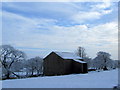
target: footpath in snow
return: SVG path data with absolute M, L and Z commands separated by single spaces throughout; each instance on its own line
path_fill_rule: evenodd
M 94 72 L 90 72 L 87 74 L 75 74 L 60 76 L 52 76 L 38 77 L 34 78 L 20 79 L 8 80 L 4 80 L 2 83 L 2 88 L 112 88 L 118 84 L 118 69 L 109 71 Z

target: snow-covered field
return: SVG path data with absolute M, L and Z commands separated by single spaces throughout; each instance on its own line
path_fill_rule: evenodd
M 118 84 L 118 69 L 109 71 L 94 72 L 90 72 L 87 74 L 75 74 L 60 76 L 52 76 L 38 77 L 34 78 L 20 79 L 8 80 L 4 80 L 2 83 L 2 87 L 5 88 L 112 88 Z

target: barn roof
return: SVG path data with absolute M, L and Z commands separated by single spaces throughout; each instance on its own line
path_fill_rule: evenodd
M 53 52 L 55 53 L 64 59 L 82 59 L 82 57 L 80 57 L 74 53 L 68 52 Z
M 55 53 L 64 59 L 72 59 L 77 62 L 82 63 L 87 63 L 85 62 L 77 59 L 82 59 L 84 58 L 80 57 L 74 53 L 68 52 L 53 52 Z
M 74 59 L 73 60 L 80 63 L 87 63 L 85 62 L 80 60 Z

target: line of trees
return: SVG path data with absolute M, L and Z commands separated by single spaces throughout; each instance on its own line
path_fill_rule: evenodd
M 13 47 L 9 45 L 1 45 L 0 48 L 0 70 L 2 67 L 2 74 L 1 79 L 20 78 L 35 76 L 39 76 L 43 74 L 42 71 L 43 73 L 43 59 L 38 56 L 33 58 L 28 59 L 27 60 L 26 55 L 25 53 L 21 51 L 16 49 Z M 118 67 L 118 62 L 117 60 L 113 60 L 109 57 L 111 56 L 109 53 L 101 51 L 97 53 L 97 56 L 93 59 L 87 56 L 85 49 L 86 48 L 80 47 L 78 47 L 78 49 L 76 53 L 78 55 L 83 58 L 84 61 L 87 62 L 89 70 L 91 68 L 97 70 L 105 70 L 114 69 Z
M 26 58 L 26 54 L 25 53 L 21 51 L 16 49 L 13 47 L 9 45 L 4 45 L 0 46 L 0 66 L 2 69 L 2 74 L 1 78 L 7 79 L 14 78 L 12 77 L 20 78 L 27 77 L 35 75 L 38 76 L 42 74 L 42 65 L 43 59 L 39 57 L 32 58 L 27 60 Z
M 114 69 L 118 67 L 118 60 L 113 60 L 109 57 L 111 56 L 109 53 L 101 51 L 98 52 L 96 57 L 93 59 L 87 56 L 85 49 L 86 48 L 80 47 L 78 47 L 77 52 L 76 52 L 78 56 L 82 57 L 84 61 L 88 63 L 88 68 L 90 69 L 101 70 L 105 70 Z

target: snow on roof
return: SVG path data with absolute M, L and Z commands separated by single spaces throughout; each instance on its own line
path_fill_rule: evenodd
M 55 53 L 64 59 L 82 59 L 82 57 L 80 57 L 74 53 L 68 52 L 55 52 Z
M 73 60 L 80 63 L 87 63 L 85 62 L 80 60 L 74 59 Z

